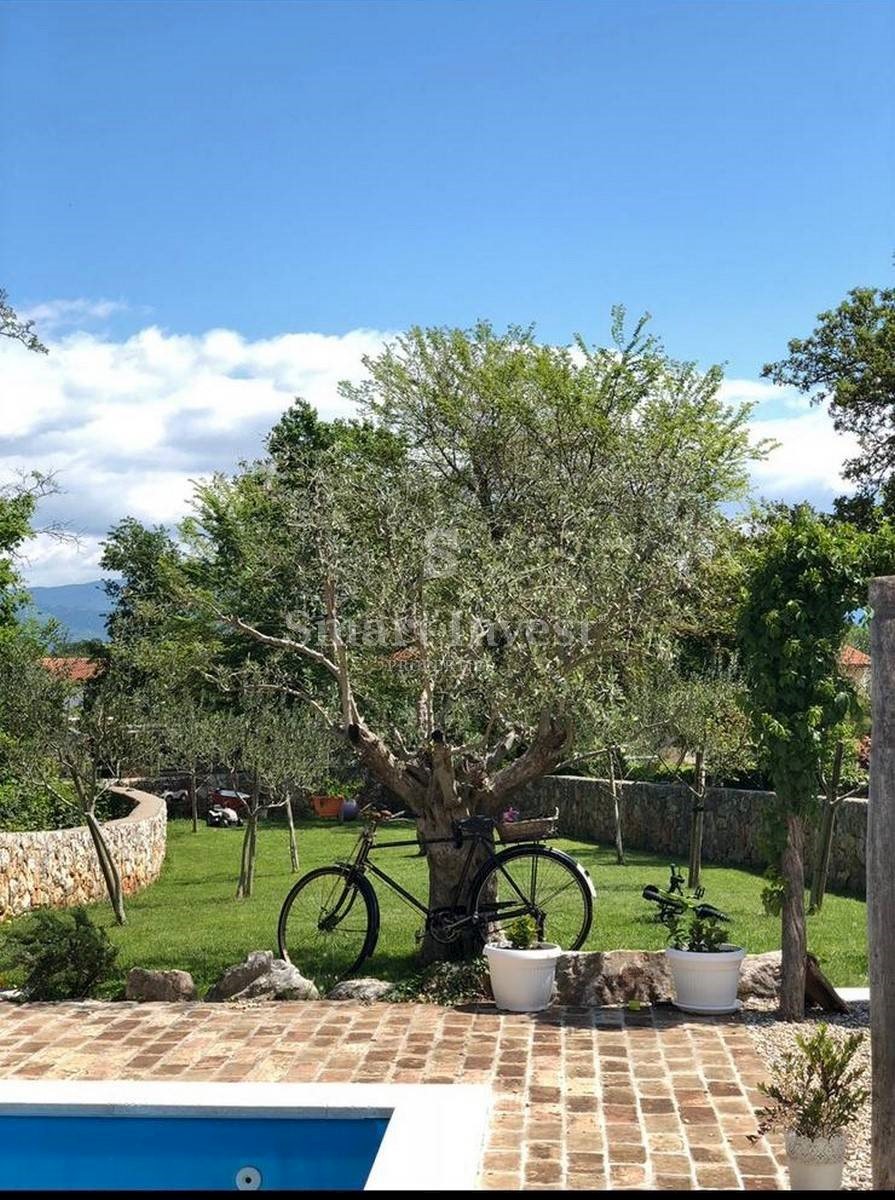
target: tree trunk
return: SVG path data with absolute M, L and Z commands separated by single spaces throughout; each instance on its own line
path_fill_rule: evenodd
M 195 764 L 190 771 L 189 790 L 190 807 L 193 833 L 198 832 L 197 784 Z
M 869 952 L 872 1092 L 871 1121 L 872 1186 L 875 1191 L 895 1191 L 895 982 L 895 793 L 895 576 L 874 579 L 870 584 L 871 630 L 872 731 L 867 840 L 867 885 Z
M 843 744 L 840 740 L 836 746 L 817 843 L 812 881 L 809 912 L 813 914 L 821 910 L 825 893 L 831 855 L 832 843 L 839 803 L 838 796 L 840 782 L 843 753 Z
M 625 865 L 625 859 L 622 829 L 618 781 L 616 777 L 616 760 L 615 749 L 613 746 L 608 753 L 609 784 L 613 803 L 616 856 L 617 865 Z
M 782 910 L 782 965 L 780 995 L 780 1015 L 783 1020 L 800 1021 L 804 1018 L 807 941 L 804 896 L 804 831 L 801 817 L 791 813 L 787 817 L 787 835 L 786 844 L 781 860 L 781 873 L 785 882 L 785 889 Z
M 291 867 L 292 873 L 297 873 L 299 869 L 299 858 L 298 851 L 292 806 L 291 794 L 287 791 L 285 794 L 285 808 L 288 831 L 290 852 Z
M 688 879 L 688 888 L 693 889 L 698 888 L 700 880 L 706 785 L 705 754 L 704 746 L 696 751 L 694 769 L 694 783 L 690 831 Z
M 236 894 L 237 898 L 247 898 L 251 896 L 254 871 L 254 835 L 256 820 L 256 814 L 254 808 L 247 814 L 242 844 L 240 872 Z
M 449 909 L 454 906 L 465 907 L 469 899 L 469 886 L 488 856 L 484 846 L 467 842 L 459 850 L 451 843 L 431 845 L 427 848 L 428 882 L 428 905 L 430 910 Z M 471 932 L 451 943 L 442 942 L 430 932 L 423 935 L 420 953 L 423 962 L 427 963 L 470 956 L 481 952 L 481 940 Z M 463 812 L 447 812 L 439 806 L 438 811 L 421 814 L 418 819 L 418 829 L 424 838 L 452 837 L 452 820 L 467 815 Z M 472 855 L 464 877 L 464 869 L 471 847 Z M 463 886 L 458 897 L 456 890 L 462 877 Z
M 97 855 L 115 917 L 116 921 L 119 925 L 126 925 L 126 919 L 120 875 L 117 867 L 110 853 L 100 825 L 91 811 L 86 811 L 84 815 Z

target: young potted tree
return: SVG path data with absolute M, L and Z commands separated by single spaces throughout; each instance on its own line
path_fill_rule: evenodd
M 683 880 L 673 866 L 671 884 L 667 892 L 651 885 L 644 889 L 643 897 L 659 905 L 659 919 L 669 931 L 666 952 L 674 984 L 676 1006 L 684 1011 L 706 1014 L 733 1013 L 739 1007 L 737 996 L 740 968 L 746 949 L 729 944 L 727 929 L 730 917 L 701 899 L 705 890 L 701 888 L 686 896 L 683 891 Z
M 775 1069 L 773 1083 L 759 1085 L 771 1103 L 759 1111 L 759 1131 L 754 1140 L 773 1129 L 783 1129 L 792 1190 L 840 1190 L 846 1149 L 845 1131 L 867 1099 L 870 1092 L 861 1085 L 861 1068 L 851 1064 L 864 1038 L 863 1033 L 854 1033 L 839 1039 L 832 1037 L 826 1024 L 820 1024 L 811 1036 L 796 1035 L 797 1050 L 784 1055 Z
M 561 950 L 556 944 L 539 941 L 537 925 L 531 916 L 520 917 L 509 925 L 506 932 L 509 946 L 488 944 L 483 949 L 488 962 L 492 990 L 497 1007 L 515 1012 L 529 1012 L 540 1011 L 548 1006 L 552 997 L 557 963 Z

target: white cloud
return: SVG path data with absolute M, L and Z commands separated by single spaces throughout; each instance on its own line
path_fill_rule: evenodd
M 20 315 L 23 320 L 36 322 L 40 329 L 49 337 L 64 328 L 80 327 L 93 322 L 105 320 L 114 315 L 128 310 L 129 306 L 121 301 L 102 300 L 94 301 L 83 298 L 61 299 L 44 302 L 23 310 Z
M 39 516 L 45 522 L 64 520 L 81 539 L 78 547 L 39 537 L 30 547 L 26 575 L 32 584 L 51 584 L 96 578 L 100 541 L 110 526 L 127 513 L 150 523 L 172 524 L 185 514 L 194 479 L 261 453 L 264 435 L 296 395 L 303 396 L 328 418 L 349 413 L 337 390 L 338 381 L 362 377 L 362 356 L 378 351 L 388 335 L 373 330 L 356 330 L 341 336 L 299 333 L 252 341 L 231 330 L 217 329 L 195 337 L 166 333 L 153 325 L 119 342 L 81 330 L 54 339 L 47 330 L 47 315 L 56 309 L 72 314 L 74 302 L 55 302 L 42 306 L 41 330 L 51 352 L 46 356 L 32 354 L 13 341 L 0 345 L 0 480 L 21 469 L 54 472 L 64 493 L 43 502 Z
M 55 311 L 72 315 L 77 304 L 89 315 L 108 315 L 110 302 L 64 301 L 43 305 L 42 331 L 51 352 L 46 356 L 29 353 L 19 344 L 0 339 L 0 481 L 16 469 L 54 471 L 64 494 L 45 501 L 39 516 L 45 522 L 64 521 L 81 537 L 78 547 L 41 537 L 29 546 L 28 580 L 37 585 L 96 579 L 103 535 L 113 523 L 129 513 L 149 523 L 173 524 L 186 512 L 193 480 L 260 453 L 266 432 L 296 395 L 303 395 L 325 418 L 349 414 L 337 391 L 338 381 L 363 377 L 362 356 L 377 352 L 389 335 L 364 328 L 338 336 L 302 332 L 251 341 L 233 330 L 214 329 L 200 336 L 176 335 L 151 325 L 119 341 L 80 329 L 54 338 L 45 317 Z M 756 491 L 769 498 L 809 499 L 822 505 L 847 488 L 839 477 L 843 460 L 855 452 L 854 440 L 834 432 L 829 416 L 797 393 L 760 380 L 729 379 L 722 386 L 725 400 L 755 403 L 751 424 L 753 438 L 772 438 L 781 445 L 752 470 Z

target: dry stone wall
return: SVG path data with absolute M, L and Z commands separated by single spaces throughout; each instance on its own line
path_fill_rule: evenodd
M 62 830 L 17 832 L 0 832 L 0 920 L 40 907 L 65 907 L 85 904 L 104 899 L 108 895 L 87 826 Z M 131 894 L 157 879 L 165 857 L 167 815 L 164 801 L 160 797 L 122 786 L 114 791 L 131 800 L 135 806 L 126 817 L 104 823 L 103 828 L 110 852 L 119 869 L 125 894 Z
M 687 862 L 691 795 L 686 786 L 636 782 L 620 783 L 624 843 L 631 848 L 653 851 L 679 863 Z M 759 836 L 763 806 L 776 801 L 773 793 L 712 787 L 706 796 L 703 851 L 704 861 L 763 869 L 767 864 L 761 848 Z M 552 776 L 535 783 L 518 804 L 525 814 L 549 812 L 559 807 L 561 834 L 597 842 L 614 843 L 613 808 L 607 782 L 590 778 Z M 865 896 L 867 800 L 851 799 L 841 803 L 831 854 L 829 887 Z M 809 871 L 814 847 L 810 836 L 806 847 Z

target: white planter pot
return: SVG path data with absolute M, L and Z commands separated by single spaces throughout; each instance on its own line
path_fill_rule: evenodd
M 540 1011 L 548 1006 L 552 997 L 557 962 L 561 952 L 559 946 L 548 943 L 542 943 L 536 948 L 524 950 L 488 945 L 484 946 L 484 953 L 488 961 L 492 991 L 498 1007 L 515 1012 L 527 1012 Z
M 719 952 L 694 952 L 669 948 L 665 951 L 672 973 L 676 997 L 675 1005 L 684 1011 L 707 1014 L 729 1013 L 738 1010 L 737 992 L 741 962 L 745 955 L 745 949 L 733 947 Z
M 784 1135 L 791 1190 L 841 1190 L 845 1151 L 845 1137 L 841 1133 L 828 1138 L 812 1139 L 789 1131 Z

